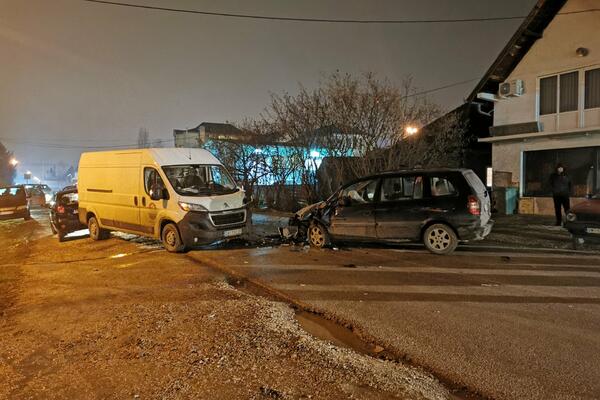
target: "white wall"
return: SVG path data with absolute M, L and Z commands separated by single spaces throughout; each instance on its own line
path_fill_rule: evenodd
M 495 103 L 494 118 L 494 125 L 501 125 L 537 121 L 537 106 L 538 80 L 540 76 L 549 75 L 592 66 L 600 66 L 600 12 L 590 12 L 566 15 L 559 15 L 565 12 L 596 8 L 600 6 L 600 0 L 569 0 L 545 30 L 542 38 L 535 43 L 511 74 L 507 80 L 520 79 L 524 81 L 524 96 L 501 100 Z M 583 126 L 572 126 L 573 122 L 563 118 L 561 130 L 582 127 L 600 127 L 600 109 L 596 109 L 593 114 L 586 117 L 587 123 Z M 575 52 L 578 47 L 584 47 L 590 49 L 587 57 L 578 57 Z M 544 124 L 544 131 L 554 130 L 554 122 L 542 117 Z M 580 97 L 584 88 L 580 85 Z M 571 118 L 578 124 L 579 118 Z M 579 85 L 583 84 L 582 78 Z

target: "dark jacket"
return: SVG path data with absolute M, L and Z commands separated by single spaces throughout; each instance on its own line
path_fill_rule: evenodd
M 550 184 L 553 196 L 566 196 L 566 197 L 570 196 L 572 187 L 571 178 L 570 180 L 569 176 L 565 173 L 560 174 L 556 172 L 550 175 Z

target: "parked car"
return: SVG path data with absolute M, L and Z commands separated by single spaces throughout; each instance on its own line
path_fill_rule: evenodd
M 24 185 L 29 203 L 30 208 L 37 207 L 46 207 L 46 195 L 42 189 L 42 185 L 36 184 L 27 184 Z
M 79 205 L 78 200 L 78 193 L 76 188 L 72 188 L 57 192 L 53 200 L 49 215 L 50 224 L 53 234 L 57 234 L 60 242 L 62 242 L 67 234 L 79 230 L 88 228 L 84 224 L 80 223 L 79 218 L 78 209 Z
M 25 189 L 22 185 L 17 186 L 12 186 L 0 187 L 0 220 L 23 218 L 27 220 L 31 219 L 30 211 Z
M 46 184 L 41 184 L 39 185 L 40 189 L 44 192 L 46 206 L 49 206 L 50 201 L 53 199 L 54 195 L 54 191 Z
M 577 250 L 577 248 L 586 242 L 592 242 L 600 243 L 600 193 L 590 196 L 587 200 L 572 207 L 566 217 L 565 227 L 572 234 L 574 246 Z
M 290 225 L 298 227 L 296 237 L 308 240 L 310 245 L 319 248 L 327 246 L 334 242 L 385 242 L 422 241 L 428 250 L 436 254 L 448 254 L 455 250 L 459 242 L 482 239 L 490 233 L 493 223 L 491 219 L 489 195 L 484 185 L 474 172 L 468 169 L 428 169 L 388 172 L 361 178 L 342 187 L 325 201 L 305 207 L 296 213 L 290 220 Z

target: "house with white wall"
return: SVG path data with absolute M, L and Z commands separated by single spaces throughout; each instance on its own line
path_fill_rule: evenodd
M 558 163 L 564 164 L 573 182 L 573 202 L 583 199 L 588 194 L 600 191 L 600 73 L 600 0 L 539 0 L 469 97 L 469 101 L 493 106 L 493 125 L 490 129 L 490 136 L 478 141 L 492 144 L 492 167 L 494 171 L 511 173 L 512 183 L 520 189 L 520 213 L 552 214 L 553 210 L 549 181 L 549 177 Z

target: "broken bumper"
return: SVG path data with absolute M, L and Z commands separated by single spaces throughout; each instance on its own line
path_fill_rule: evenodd
M 459 236 L 460 240 L 468 241 L 475 240 L 483 240 L 490 233 L 492 229 L 494 224 L 494 220 L 489 220 L 488 223 L 482 226 L 468 226 L 460 227 L 457 229 Z

